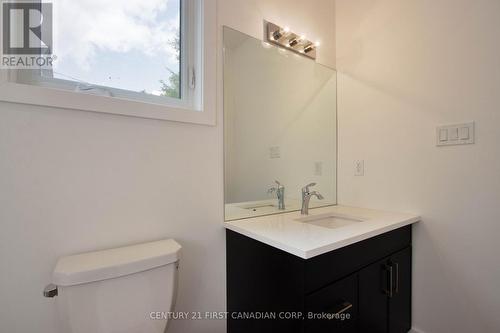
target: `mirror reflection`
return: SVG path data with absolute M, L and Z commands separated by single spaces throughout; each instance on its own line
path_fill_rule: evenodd
M 337 144 L 336 107 L 336 71 L 294 53 L 271 45 L 232 29 L 224 27 L 224 134 L 225 156 L 225 220 L 232 220 L 304 209 L 303 204 L 307 203 L 307 208 L 311 208 L 336 204 L 336 148 Z

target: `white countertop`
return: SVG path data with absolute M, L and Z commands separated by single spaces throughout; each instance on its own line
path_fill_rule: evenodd
M 285 210 L 278 210 L 278 199 L 272 199 L 225 204 L 225 217 L 226 221 L 230 221 L 274 214 L 282 214 L 288 212 L 296 211 L 301 209 L 301 199 L 285 198 Z M 315 200 L 310 203 L 310 208 L 322 207 L 330 205 L 327 200 L 321 201 Z
M 224 222 L 225 228 L 236 232 L 305 259 L 311 258 L 381 234 L 419 221 L 420 217 L 415 215 L 344 206 L 331 206 L 320 208 L 310 209 L 309 217 L 328 213 L 332 213 L 355 218 L 361 218 L 363 222 L 358 222 L 332 229 L 319 226 L 306 222 L 300 222 L 296 220 L 302 217 L 300 212 L 295 212 L 250 218 L 242 220 Z

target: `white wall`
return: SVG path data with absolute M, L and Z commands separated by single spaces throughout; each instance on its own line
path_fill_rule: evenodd
M 498 256 L 500 249 L 498 238 L 500 234 L 500 150 L 498 144 L 500 140 L 500 45 L 497 38 L 500 27 L 500 2 L 495 0 L 433 0 L 411 1 L 389 0 L 337 0 L 337 67 L 339 71 L 339 203 L 344 204 L 419 213 L 424 220 L 414 228 L 414 269 L 413 320 L 415 327 L 426 333 L 495 332 L 500 331 L 500 268 Z M 440 124 L 457 123 L 476 120 L 476 145 L 435 148 L 435 127 Z M 353 177 L 355 159 L 365 159 L 365 177 Z
M 0 332 L 53 332 L 53 300 L 43 298 L 41 292 L 50 279 L 57 257 L 75 253 L 170 237 L 177 239 L 184 246 L 180 279 L 179 310 L 224 310 L 224 236 L 220 225 L 222 218 L 222 177 L 218 128 L 188 125 L 92 113 L 39 108 L 1 103 L 0 140 L 0 199 L 1 205 L 0 260 L 1 264 L 0 287 Z M 219 332 L 223 323 L 214 322 L 204 323 L 194 321 L 175 323 L 176 332 Z
M 177 309 L 181 311 L 217 311 L 225 309 L 225 272 L 223 219 L 222 142 L 221 110 L 219 102 L 219 126 L 211 127 L 23 105 L 0 103 L 0 331 L 12 333 L 38 332 L 53 333 L 53 300 L 42 298 L 41 293 L 59 256 L 174 236 L 183 246 L 180 289 Z M 334 63 L 334 43 L 333 0 L 303 1 L 276 1 L 218 0 L 219 24 L 225 24 L 258 37 L 262 34 L 262 20 L 266 18 L 304 31 L 313 38 L 321 39 L 323 44 L 320 56 L 324 62 Z M 173 324 L 171 332 L 224 332 L 225 322 L 214 321 L 180 321 Z M 221 102 L 221 85 L 219 81 L 218 97 Z

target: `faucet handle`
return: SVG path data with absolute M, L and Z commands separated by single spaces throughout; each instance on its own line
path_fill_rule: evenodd
M 278 196 L 280 195 L 280 191 L 283 191 L 284 189 L 284 185 L 283 185 L 277 180 L 275 180 L 276 186 L 272 186 L 267 192 L 269 193 L 267 194 L 273 194 L 271 193 L 277 192 Z
M 280 189 L 280 188 L 284 188 L 284 186 L 277 180 L 275 180 L 276 185 L 277 183 L 277 188 Z
M 273 192 L 277 191 L 277 188 L 276 187 L 272 187 L 268 189 L 267 193 L 270 194 L 275 193 Z
M 308 193 L 309 192 L 309 188 L 314 186 L 317 184 L 314 182 L 312 183 L 311 183 L 307 185 L 302 188 L 302 192 Z
M 317 196 L 316 197 L 320 200 L 323 200 L 324 199 L 323 195 L 318 192 L 314 191 L 313 194 Z

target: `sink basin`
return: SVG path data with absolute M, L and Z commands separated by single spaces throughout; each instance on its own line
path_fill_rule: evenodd
M 239 206 L 245 209 L 250 209 L 267 208 L 274 208 L 275 206 L 271 204 L 262 204 L 258 205 L 254 205 L 241 206 Z
M 337 214 L 332 212 L 333 213 L 328 213 L 316 215 L 301 217 L 303 218 L 296 219 L 296 221 L 330 229 L 334 229 L 358 223 L 365 221 L 365 219 L 358 217 L 349 216 Z
M 258 204 L 253 204 L 243 205 L 239 206 L 240 208 L 248 210 L 255 212 L 272 212 L 277 210 L 277 208 L 275 205 L 268 203 L 262 203 Z

